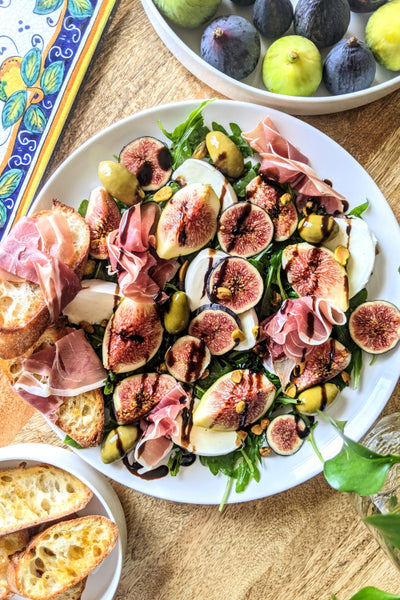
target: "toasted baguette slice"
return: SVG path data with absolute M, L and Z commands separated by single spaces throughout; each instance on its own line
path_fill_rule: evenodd
M 95 515 L 83 517 L 58 523 L 50 527 L 32 539 L 24 551 L 12 557 L 7 572 L 7 577 L 11 590 L 32 600 L 49 600 L 74 585 L 97 567 L 112 550 L 118 537 L 118 530 L 116 524 L 104 516 Z
M 73 397 L 67 397 L 58 412 L 58 418 L 55 424 L 81 446 L 85 448 L 98 445 L 102 439 L 104 428 L 104 401 L 102 391 L 99 389 L 83 393 Z M 20 359 L 53 345 L 67 333 L 67 329 L 63 326 L 49 326 L 33 346 L 20 357 L 6 360 L 0 358 L 0 365 L 12 385 L 16 382 L 22 370 Z
M 7 582 L 6 573 L 10 558 L 15 553 L 21 551 L 26 547 L 29 537 L 27 529 L 2 536 L 0 536 L 0 600 L 5 600 L 9 598 L 11 594 L 11 591 Z
M 0 470 L 0 536 L 42 523 L 61 518 L 85 507 L 93 495 L 91 490 L 75 476 L 57 467 L 50 465 L 36 465 L 28 467 L 22 465 L 18 467 Z
M 14 358 L 23 354 L 35 343 L 50 323 L 50 315 L 39 285 L 28 281 L 20 282 L 0 280 L 0 357 L 4 359 Z M 66 217 L 72 234 L 74 247 L 74 255 L 68 266 L 80 277 L 82 277 L 87 260 L 90 244 L 90 236 L 89 229 L 84 219 L 72 208 L 53 199 L 53 211 L 60 212 Z M 34 215 L 39 219 L 51 214 L 51 211 L 43 211 Z

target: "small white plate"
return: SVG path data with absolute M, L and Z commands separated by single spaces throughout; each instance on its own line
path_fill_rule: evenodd
M 336 190 L 347 198 L 352 209 L 369 199 L 370 206 L 364 217 L 378 238 L 379 250 L 373 275 L 368 285 L 369 299 L 385 299 L 397 304 L 400 297 L 400 278 L 398 274 L 398 258 L 400 254 L 400 230 L 392 211 L 376 184 L 356 160 L 337 143 L 317 129 L 294 117 L 264 106 L 226 100 L 216 100 L 203 110 L 205 124 L 209 126 L 214 121 L 228 128 L 231 121 L 237 123 L 243 131 L 250 131 L 268 114 L 281 133 L 305 154 L 321 179 L 329 179 Z M 53 198 L 77 208 L 82 200 L 89 197 L 90 191 L 99 184 L 97 173 L 99 162 L 119 155 L 121 148 L 136 137 L 147 135 L 165 139 L 157 123 L 158 119 L 167 131 L 171 131 L 188 117 L 189 113 L 199 106 L 200 101 L 192 100 L 153 108 L 131 116 L 114 124 L 90 139 L 73 153 L 54 173 L 40 193 L 30 212 L 48 209 Z M 202 504 L 219 504 L 225 490 L 226 478 L 212 475 L 198 460 L 190 467 L 182 468 L 176 477 L 168 476 L 158 480 L 146 481 L 129 473 L 121 461 L 106 465 L 101 462 L 99 447 L 76 451 L 81 457 L 107 476 L 133 489 L 158 497 L 175 501 Z M 387 402 L 399 376 L 399 349 L 380 356 L 370 367 L 370 359 L 366 354 L 360 388 L 356 391 L 346 388 L 328 410 L 334 418 L 348 421 L 347 434 L 354 439 L 359 439 L 374 422 Z M 243 493 L 231 492 L 228 502 L 241 502 L 265 497 L 291 488 L 321 472 L 323 466 L 308 442 L 294 455 L 285 457 L 275 456 L 265 460 L 261 468 L 261 479 L 259 483 L 252 481 Z M 336 454 L 342 443 L 333 428 L 320 421 L 315 434 L 318 446 L 326 459 Z
M 79 512 L 79 516 L 90 515 L 104 515 L 117 524 L 118 528 L 118 538 L 115 546 L 111 552 L 104 560 L 89 576 L 81 600 L 112 600 L 117 589 L 121 574 L 122 565 L 127 543 L 127 535 L 125 517 L 120 501 L 112 487 L 101 474 L 72 452 L 65 449 L 45 444 L 35 443 L 9 445 L 0 449 L 0 469 L 11 468 L 17 466 L 22 462 L 26 462 L 28 466 L 38 463 L 44 463 L 53 465 L 65 470 L 80 479 L 93 493 L 93 497 L 84 509 Z M 14 595 L 15 600 L 23 598 L 18 595 Z
M 176 25 L 164 18 L 151 0 L 142 0 L 142 4 L 151 23 L 158 34 L 168 48 L 185 67 L 206 84 L 229 98 L 262 104 L 293 114 L 302 115 L 323 114 L 342 111 L 364 105 L 387 95 L 400 87 L 400 74 L 377 65 L 376 77 L 370 88 L 352 93 L 335 96 L 329 94 L 322 82 L 312 97 L 297 97 L 271 93 L 265 87 L 262 80 L 262 61 L 266 51 L 272 40 L 261 37 L 261 56 L 255 71 L 242 81 L 235 80 L 211 66 L 200 57 L 200 40 L 206 24 L 193 29 L 187 29 Z M 365 40 L 365 26 L 371 13 L 352 13 L 349 27 L 344 37 L 355 35 L 358 39 Z M 234 14 L 242 16 L 252 21 L 252 7 L 241 7 L 228 0 L 222 0 L 215 16 Z M 330 48 L 320 51 L 324 60 Z M 293 34 L 293 26 L 284 35 Z M 299 0 L 292 0 L 293 7 Z

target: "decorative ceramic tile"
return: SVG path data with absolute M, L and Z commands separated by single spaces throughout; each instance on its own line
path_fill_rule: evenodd
M 0 235 L 0 239 L 10 228 L 15 220 L 28 210 L 81 83 L 108 19 L 117 0 L 0 0 Z

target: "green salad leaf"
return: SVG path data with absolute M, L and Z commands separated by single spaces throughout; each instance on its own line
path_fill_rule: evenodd
M 362 217 L 360 216 L 368 209 L 369 205 L 369 201 L 367 199 L 366 202 L 353 208 L 348 214 L 350 216 Z

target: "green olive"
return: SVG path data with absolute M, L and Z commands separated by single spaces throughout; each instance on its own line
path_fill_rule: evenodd
M 129 206 L 139 203 L 144 197 L 144 193 L 140 186 L 137 177 L 124 166 L 120 163 L 112 161 L 103 161 L 99 163 L 98 171 L 98 175 L 103 186 L 109 194 L 118 200 Z
M 104 439 L 101 445 L 101 460 L 106 464 L 113 462 L 121 458 L 135 447 L 139 434 L 138 426 L 132 425 L 123 425 L 111 430 Z
M 308 242 L 317 244 L 327 240 L 335 236 L 338 231 L 338 225 L 332 216 L 315 214 L 311 213 L 300 221 L 298 227 L 298 231 L 301 238 Z
M 305 390 L 298 395 L 298 399 L 300 403 L 296 405 L 296 410 L 302 414 L 316 414 L 318 410 L 322 410 L 333 402 L 339 392 L 339 388 L 335 385 L 331 383 L 325 383 Z
M 187 327 L 189 319 L 190 313 L 189 301 L 187 295 L 182 291 L 178 291 L 173 294 L 170 300 L 168 307 L 164 316 L 164 326 L 167 331 L 172 334 L 177 334 L 183 331 Z
M 229 139 L 224 133 L 217 131 L 212 131 L 207 134 L 206 139 L 206 146 L 212 160 L 217 168 L 228 177 L 237 178 L 243 173 L 244 167 L 244 161 L 243 156 L 236 144 Z

